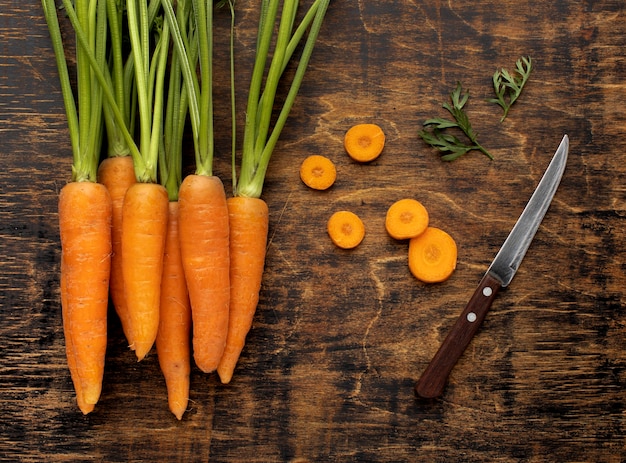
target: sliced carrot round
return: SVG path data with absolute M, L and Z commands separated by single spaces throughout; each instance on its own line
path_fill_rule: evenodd
M 428 212 L 424 206 L 417 200 L 410 198 L 406 198 L 398 201 L 391 205 L 387 211 L 385 223 L 386 229 L 389 235 L 394 238 L 399 240 L 413 238 L 425 231 L 429 223 L 429 217 Z
M 335 245 L 344 249 L 351 249 L 359 245 L 363 239 L 365 234 L 365 228 L 361 219 L 355 213 L 348 211 L 337 211 L 329 219 L 327 225 L 328 234 Z
M 336 177 L 336 169 L 334 163 L 328 158 L 321 155 L 311 155 L 302 162 L 300 169 L 300 176 L 302 181 L 310 188 L 318 190 L 325 190 L 334 184 Z
M 457 259 L 457 247 L 453 238 L 447 233 L 440 229 L 432 227 L 428 227 L 424 232 L 416 237 L 410 239 L 409 244 L 408 258 L 410 271 L 418 280 L 428 283 L 435 283 L 445 281 L 452 274 L 456 267 Z
M 381 153 L 385 144 L 385 135 L 382 129 L 377 124 L 359 124 L 350 128 L 346 133 L 344 139 L 344 147 L 349 156 L 356 161 L 361 162 L 369 162 L 377 158 Z

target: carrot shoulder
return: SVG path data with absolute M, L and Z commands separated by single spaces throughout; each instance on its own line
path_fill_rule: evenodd
M 179 193 L 179 227 L 181 252 L 191 305 L 193 330 L 193 354 L 196 365 L 205 373 L 213 372 L 221 359 L 226 341 L 228 327 L 230 292 L 230 275 L 228 208 L 223 184 L 218 177 L 193 174 L 186 177 L 182 182 Z
M 89 413 L 98 401 L 101 392 L 107 341 L 107 317 L 111 248 L 111 200 L 108 192 L 103 185 L 87 181 L 68 183 L 61 191 L 59 198 L 59 222 L 62 251 L 61 264 L 61 295 L 64 331 L 66 340 L 66 349 L 70 371 L 77 395 L 77 401 L 83 413 Z
M 246 337 L 251 327 L 258 302 L 265 260 L 267 241 L 269 214 L 267 204 L 263 200 L 256 198 L 234 197 L 228 199 L 230 238 L 230 275 L 231 287 L 230 314 L 226 346 L 218 367 L 218 374 L 222 383 L 230 382 L 237 362 L 244 346 Z
M 130 327 L 129 317 L 124 295 L 122 268 L 122 208 L 126 191 L 136 180 L 133 163 L 131 156 L 118 156 L 106 158 L 102 161 L 98 169 L 98 181 L 106 187 L 111 197 L 112 205 L 112 252 L 110 286 L 110 296 L 117 314 L 120 319 L 123 330 L 129 344 L 134 345 Z
M 168 197 L 164 186 L 152 183 L 136 183 L 127 190 L 123 206 L 122 229 L 122 266 L 124 282 L 124 292 L 129 313 L 130 331 L 133 336 L 133 346 L 138 360 L 142 360 L 152 348 L 158 331 L 160 304 L 160 291 L 168 210 Z
M 190 381 L 190 344 L 191 314 L 188 291 L 185 279 L 180 250 L 178 226 L 179 206 L 177 201 L 170 201 L 168 221 L 161 288 L 161 304 L 158 333 L 156 340 L 157 353 L 160 366 L 165 379 L 168 393 L 168 402 L 170 410 L 180 420 L 187 407 L 189 395 Z

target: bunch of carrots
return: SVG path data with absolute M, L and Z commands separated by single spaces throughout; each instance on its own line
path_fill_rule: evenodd
M 167 387 L 169 409 L 180 420 L 188 405 L 191 358 L 202 372 L 217 372 L 222 383 L 230 382 L 257 307 L 265 259 L 269 217 L 268 206 L 261 197 L 268 164 L 300 87 L 330 0 L 316 0 L 299 16 L 297 0 L 261 0 L 255 62 L 248 94 L 243 142 L 239 151 L 235 138 L 235 91 L 230 91 L 233 110 L 232 153 L 232 195 L 227 195 L 222 180 L 213 174 L 213 1 L 191 0 L 62 0 L 64 12 L 76 33 L 75 86 L 71 83 L 55 0 L 41 0 L 55 54 L 67 117 L 73 156 L 71 182 L 64 186 L 59 196 L 59 221 L 61 241 L 61 298 L 68 365 L 80 410 L 85 414 L 92 412 L 101 394 L 107 339 L 107 311 L 110 297 L 129 345 L 140 362 L 155 347 Z M 182 178 L 182 140 L 188 124 L 191 128 L 195 161 L 195 173 Z M 278 86 L 284 82 L 284 71 L 299 50 L 298 63 L 278 113 L 275 107 Z M 231 86 L 234 90 L 232 41 L 235 7 L 233 0 L 226 1 L 231 13 Z

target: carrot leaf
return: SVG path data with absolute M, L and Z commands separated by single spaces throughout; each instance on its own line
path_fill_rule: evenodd
M 511 73 L 505 69 L 495 71 L 492 79 L 496 98 L 490 99 L 488 101 L 499 105 L 503 110 L 503 114 L 501 118 L 501 123 L 506 117 L 511 107 L 519 97 L 530 76 L 532 69 L 532 59 L 529 57 L 522 57 L 516 61 L 516 71 Z
M 468 152 L 474 150 L 478 150 L 491 159 L 494 157 L 477 141 L 477 134 L 474 130 L 464 109 L 464 107 L 469 98 L 469 92 L 464 92 L 461 83 L 457 81 L 457 85 L 450 95 L 451 105 L 447 102 L 442 105 L 452 116 L 454 120 L 445 119 L 440 117 L 428 119 L 423 123 L 424 127 L 431 128 L 431 130 L 422 130 L 418 132 L 419 136 L 428 144 L 442 153 L 441 159 L 445 161 L 451 161 L 457 159 Z M 460 129 L 470 141 L 469 144 L 450 134 L 445 129 Z

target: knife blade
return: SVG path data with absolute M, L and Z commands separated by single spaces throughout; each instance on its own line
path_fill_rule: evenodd
M 560 182 L 566 165 L 569 147 L 569 138 L 565 134 L 543 176 L 519 218 L 492 262 L 466 306 L 414 387 L 417 396 L 424 398 L 436 398 L 442 394 L 450 373 L 478 330 L 499 291 L 510 284 L 524 257 L 547 211 Z

